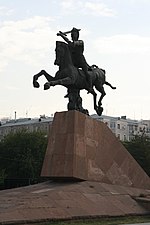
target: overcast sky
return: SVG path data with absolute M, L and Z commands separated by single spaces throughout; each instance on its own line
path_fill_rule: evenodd
M 13 119 L 17 112 L 17 118 L 24 117 L 38 117 L 43 114 L 50 116 L 57 111 L 62 111 L 67 110 L 67 99 L 63 99 L 66 92 L 66 88 L 60 86 L 54 87 L 46 91 L 43 90 L 43 85 L 46 81 L 44 77 L 38 80 L 41 85 L 39 89 L 33 88 L 32 83 L 33 75 L 44 69 L 54 77 L 58 69 L 54 64 L 55 56 L 55 42 L 62 39 L 55 34 L 60 30 L 65 31 L 71 30 L 74 27 L 81 29 L 80 34 L 80 39 L 84 40 L 85 48 L 84 55 L 89 65 L 95 64 L 106 70 L 106 80 L 118 88 L 115 91 L 105 86 L 106 95 L 103 101 L 104 115 L 113 116 L 121 116 L 125 115 L 129 118 L 134 119 L 150 119 L 150 12 L 150 0 L 51 0 L 0 0 L 0 118 L 8 117 Z M 90 114 L 94 113 L 92 96 L 85 91 L 81 91 L 81 95 L 83 99 L 83 106 L 89 110 Z

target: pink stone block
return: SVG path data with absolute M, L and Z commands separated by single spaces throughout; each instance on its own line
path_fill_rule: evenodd
M 66 112 L 61 112 L 55 114 L 51 129 L 49 135 L 49 139 L 42 170 L 40 176 L 54 178 L 75 178 L 85 180 L 102 182 L 119 185 L 143 188 L 150 188 L 150 179 L 121 143 L 111 131 L 105 123 L 94 119 L 77 111 L 70 111 Z

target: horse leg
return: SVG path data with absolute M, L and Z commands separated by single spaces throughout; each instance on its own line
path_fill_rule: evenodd
M 91 94 L 93 94 L 94 108 L 96 111 L 97 108 L 97 95 L 95 91 Z
M 43 69 L 43 74 L 45 77 L 49 82 L 55 80 L 55 77 L 53 77 L 44 70 Z
M 98 102 L 98 106 L 101 106 L 102 104 L 102 100 L 106 94 L 105 92 L 106 91 L 102 92 L 100 98 Z
M 33 85 L 35 88 L 39 88 L 40 86 L 38 82 L 37 81 L 39 77 L 43 75 L 42 71 L 39 72 L 39 73 L 33 76 Z
M 54 80 L 54 77 L 53 77 L 46 72 L 45 70 L 41 70 L 40 72 L 33 76 L 33 85 L 35 88 L 39 88 L 40 85 L 39 84 L 37 81 L 40 76 L 44 75 L 47 80 L 50 81 Z
M 98 107 L 97 104 L 95 109 L 98 115 L 101 116 L 101 115 L 103 111 L 103 107 L 101 107 L 102 103 L 102 100 L 106 94 L 104 90 L 103 85 L 102 85 L 99 83 L 95 85 L 95 87 L 101 94 L 100 98 L 98 102 Z
M 106 94 L 104 88 L 102 84 L 99 83 L 95 85 L 96 90 L 100 92 L 101 94 L 100 98 L 98 102 L 98 106 L 101 106 L 102 104 L 102 100 Z
M 55 79 L 51 80 L 50 82 L 46 82 L 44 86 L 44 90 L 49 89 L 51 85 L 52 86 L 61 85 L 66 87 L 67 86 L 71 85 L 72 83 L 72 79 L 70 77 L 62 78 L 64 79 L 59 79 L 57 80 L 55 76 Z

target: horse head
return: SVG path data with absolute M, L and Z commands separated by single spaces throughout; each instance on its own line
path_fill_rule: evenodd
M 54 65 L 57 65 L 61 67 L 63 66 L 64 67 L 68 65 L 70 63 L 72 63 L 71 57 L 69 49 L 68 44 L 65 43 L 60 41 L 56 41 L 56 46 L 55 51 L 56 57 L 54 63 Z

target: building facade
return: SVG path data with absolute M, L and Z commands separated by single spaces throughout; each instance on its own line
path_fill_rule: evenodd
M 25 119 L 11 120 L 3 124 L 1 124 L 0 129 L 0 140 L 2 140 L 2 138 L 10 133 L 15 133 L 22 130 L 26 130 L 30 132 L 38 131 L 45 132 L 47 134 L 49 133 L 49 129 L 51 124 L 53 120 L 53 117 L 48 117 L 50 118 L 44 118 L 34 119 L 28 118 L 30 119 Z
M 150 137 L 150 120 L 134 120 L 126 118 L 126 116 L 117 117 L 105 116 L 106 115 L 99 116 L 95 114 L 91 116 L 92 117 L 103 122 L 107 124 L 107 125 L 119 140 L 124 141 L 131 141 L 134 137 L 136 135 L 145 135 L 149 137 Z
M 117 117 L 105 116 L 106 115 L 99 116 L 95 114 L 94 113 L 91 117 L 97 120 L 99 120 L 107 124 L 107 125 L 119 140 L 124 141 L 129 141 L 133 139 L 135 135 L 145 135 L 149 137 L 150 137 L 150 120 L 142 120 L 138 121 L 138 120 L 127 119 L 126 116 Z M 30 132 L 37 131 L 41 131 L 46 133 L 47 134 L 49 133 L 49 129 L 52 123 L 53 119 L 53 117 L 47 117 L 49 118 L 29 119 L 31 118 L 27 119 L 10 120 L 3 124 L 1 122 L 0 129 L 0 141 L 5 136 L 10 133 L 14 133 L 16 132 L 24 129 Z

